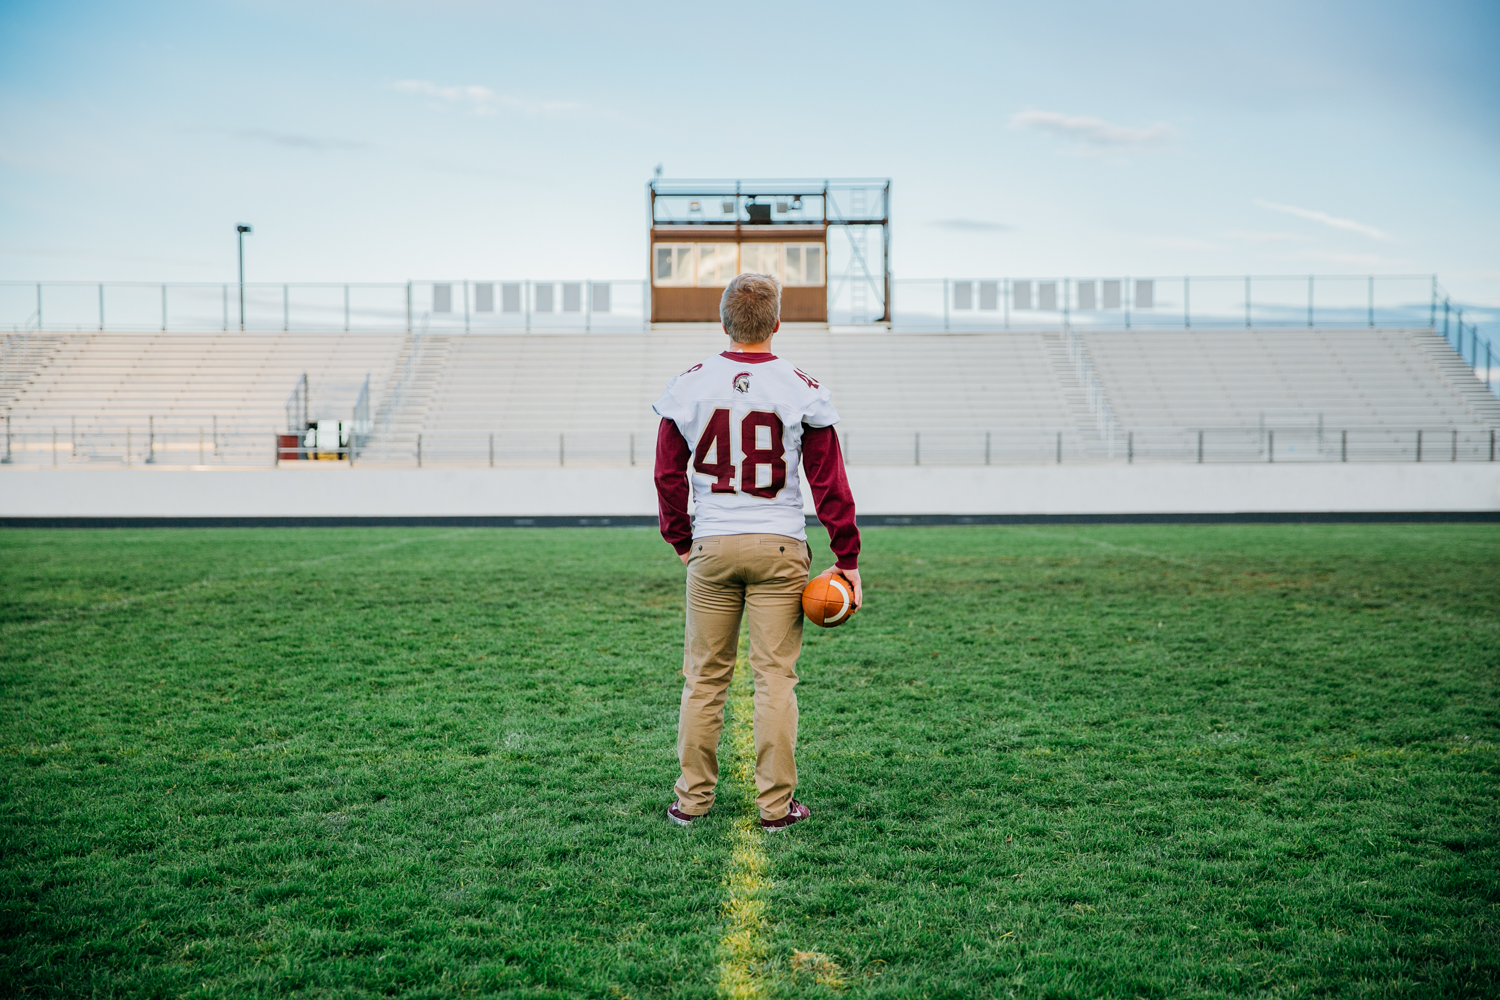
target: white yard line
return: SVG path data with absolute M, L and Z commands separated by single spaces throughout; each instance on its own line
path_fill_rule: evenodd
M 719 989 L 722 996 L 736 1000 L 746 1000 L 765 995 L 761 971 L 765 956 L 765 895 L 771 884 L 766 876 L 768 860 L 764 850 L 755 798 L 755 751 L 753 731 L 753 679 L 746 655 L 747 644 L 743 638 L 730 691 L 729 749 L 732 756 L 729 771 L 746 796 L 745 806 L 732 823 L 730 860 L 726 880 L 728 895 L 725 904 L 726 928 L 720 943 Z

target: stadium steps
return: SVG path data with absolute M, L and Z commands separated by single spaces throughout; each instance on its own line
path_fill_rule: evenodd
M 16 402 L 45 369 L 52 363 L 65 343 L 65 335 L 33 332 L 20 332 L 6 335 L 0 347 L 0 412 L 10 413 Z
M 1483 426 L 1500 428 L 1500 401 L 1478 376 L 1466 359 L 1462 358 L 1446 339 L 1434 331 L 1419 330 L 1410 332 L 1412 342 L 1438 374 L 1461 399 L 1473 414 L 1475 422 Z
M 1483 397 L 1484 387 L 1469 373 L 1472 391 L 1465 392 L 1460 372 L 1444 373 L 1441 347 L 1461 366 L 1451 349 L 1427 330 L 1246 330 L 1233 332 L 1143 331 L 1082 334 L 1120 428 L 1246 428 L 1270 426 L 1312 426 L 1320 421 L 1329 429 L 1348 427 L 1418 428 L 1495 426 L 1494 408 Z
M 1045 349 L 1054 375 L 1073 422 L 1076 437 L 1084 450 L 1096 452 L 1107 445 L 1099 428 L 1098 421 L 1089 408 L 1087 394 L 1078 374 L 1077 367 L 1070 356 L 1065 336 L 1059 333 L 1045 335 Z
M 434 395 L 443 379 L 454 340 L 463 338 L 445 334 L 415 333 L 405 336 L 401 349 L 389 371 L 377 403 L 374 434 L 368 448 L 369 456 L 376 461 L 399 460 L 416 454 L 417 436 L 423 432 Z

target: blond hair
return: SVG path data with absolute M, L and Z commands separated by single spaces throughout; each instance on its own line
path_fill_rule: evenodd
M 742 273 L 733 278 L 725 289 L 721 299 L 720 314 L 724 328 L 734 343 L 751 344 L 763 342 L 771 337 L 779 319 L 782 285 L 774 276 L 754 273 Z

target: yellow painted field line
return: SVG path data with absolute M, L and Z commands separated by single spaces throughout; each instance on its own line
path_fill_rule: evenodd
M 729 728 L 730 773 L 746 797 L 746 807 L 732 823 L 730 862 L 727 877 L 728 897 L 725 904 L 726 930 L 720 943 L 719 988 L 722 996 L 735 1000 L 746 1000 L 764 995 L 759 971 L 765 956 L 765 894 L 771 883 L 766 879 L 767 858 L 763 848 L 758 809 L 755 805 L 753 714 L 753 682 L 746 654 L 747 642 L 742 638 L 729 698 L 731 713 Z

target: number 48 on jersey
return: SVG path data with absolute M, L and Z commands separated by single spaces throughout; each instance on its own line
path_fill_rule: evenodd
M 750 411 L 740 421 L 740 440 L 744 457 L 739 470 L 739 484 L 736 488 L 731 435 L 731 410 L 719 407 L 713 411 L 697 444 L 693 458 L 693 471 L 714 478 L 711 493 L 733 494 L 739 492 L 766 499 L 774 498 L 787 484 L 787 462 L 782 437 L 782 422 L 775 412 Z M 762 477 L 761 468 L 769 468 L 769 476 Z M 758 485 L 764 477 L 765 485 Z

